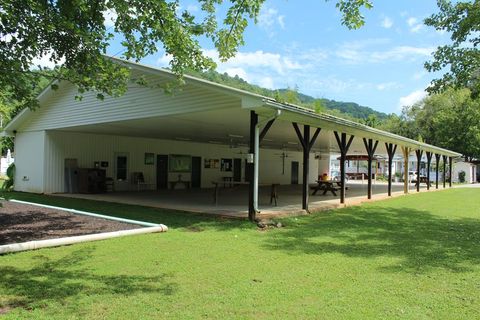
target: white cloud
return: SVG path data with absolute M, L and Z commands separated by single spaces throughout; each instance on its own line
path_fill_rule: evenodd
M 250 81 L 250 80 L 246 72 L 243 68 L 236 67 L 234 68 L 228 68 L 223 72 L 226 72 L 229 76 L 233 77 L 237 76 L 248 82 Z
M 275 29 L 278 25 L 281 29 L 285 29 L 285 15 L 280 15 L 277 9 L 268 6 L 264 6 L 261 11 L 258 17 L 258 23 L 259 27 L 265 30 L 271 38 L 275 33 Z
M 401 87 L 401 85 L 395 82 L 387 82 L 385 83 L 381 83 L 376 85 L 376 89 L 380 91 L 388 90 L 397 89 Z
M 407 25 L 409 26 L 410 32 L 415 33 L 417 33 L 421 31 L 424 27 L 423 22 L 414 17 L 409 17 L 407 20 Z
M 281 75 L 285 74 L 289 70 L 297 70 L 302 68 L 302 65 L 288 57 L 283 56 L 277 53 L 271 53 L 260 50 L 253 52 L 239 52 L 232 58 L 225 62 L 220 62 L 219 56 L 217 50 L 204 50 L 205 55 L 213 59 L 218 64 L 218 68 L 225 70 L 228 68 L 235 68 L 239 67 L 243 68 L 247 67 L 254 68 L 260 67 L 264 69 L 269 69 Z
M 116 12 L 114 10 L 110 9 L 107 10 L 103 12 L 104 22 L 105 27 L 108 28 L 113 27 L 118 16 Z
M 65 61 L 64 57 L 57 63 L 51 61 L 51 53 L 48 53 L 40 57 L 35 58 L 32 60 L 31 67 L 33 69 L 37 69 L 38 67 L 39 66 L 43 68 L 48 68 L 52 69 L 56 66 L 58 65 L 62 65 Z
M 162 67 L 168 67 L 172 59 L 172 56 L 168 54 L 164 54 L 164 55 L 157 59 L 157 65 L 158 65 Z
M 277 19 L 278 23 L 282 29 L 285 29 L 285 16 L 283 15 L 279 15 Z
M 346 63 L 353 64 L 378 63 L 397 61 L 412 61 L 421 58 L 430 57 L 435 48 L 433 47 L 396 46 L 383 51 L 378 50 L 376 51 L 367 50 L 370 45 L 365 45 L 354 43 L 347 43 L 340 46 L 335 52 L 336 56 Z
M 273 79 L 270 77 L 263 77 L 258 81 L 258 85 L 265 88 L 269 89 L 273 89 L 275 88 Z
M 190 4 L 192 5 L 188 5 L 186 10 L 192 13 L 197 12 L 201 9 L 196 5 Z
M 417 73 L 416 71 L 412 77 L 414 80 L 419 80 L 423 78 L 426 74 L 426 72 L 424 71 L 418 71 Z
M 394 24 L 392 19 L 386 16 L 383 20 L 382 19 L 381 25 L 383 28 L 390 29 L 393 25 Z
M 423 90 L 416 90 L 406 96 L 401 97 L 399 100 L 399 105 L 398 103 L 399 108 L 401 108 L 405 106 L 411 106 L 420 101 L 427 96 L 427 93 Z

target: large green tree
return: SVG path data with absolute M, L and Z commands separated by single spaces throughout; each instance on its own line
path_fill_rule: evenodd
M 472 97 L 470 89 L 457 89 L 449 88 L 438 94 L 433 94 L 412 106 L 408 106 L 403 109 L 400 116 L 392 115 L 385 121 L 381 124 L 381 129 L 417 140 L 462 153 L 466 158 L 480 158 L 480 99 Z
M 480 158 L 480 99 L 472 98 L 470 89 L 461 89 L 457 90 L 450 88 L 442 93 L 430 96 L 426 98 L 416 112 L 415 120 L 423 138 L 426 142 L 452 150 L 454 150 L 468 157 Z
M 204 70 L 214 67 L 213 62 L 203 54 L 199 39 L 209 39 L 217 49 L 221 59 L 227 59 L 233 56 L 244 42 L 243 34 L 249 22 L 255 21 L 265 0 L 197 0 L 201 8 L 201 13 L 196 15 L 183 8 L 181 0 L 16 0 L 3 0 L 0 6 L 0 87 L 8 89 L 21 101 L 33 107 L 34 96 L 31 89 L 31 67 L 35 58 L 48 56 L 51 61 L 63 65 L 56 69 L 52 78 L 69 80 L 78 86 L 80 93 L 89 90 L 97 91 L 100 98 L 105 94 L 115 96 L 124 94 L 129 78 L 128 70 L 104 57 L 113 38 L 121 39 L 121 57 L 137 61 L 156 52 L 161 48 L 172 57 L 170 66 L 174 72 L 181 76 L 185 70 Z M 336 5 L 342 13 L 342 23 L 350 28 L 359 28 L 364 22 L 360 9 L 372 7 L 370 0 L 336 0 Z M 106 17 L 114 17 L 113 26 L 109 27 L 106 23 Z
M 461 88 L 469 88 L 474 96 L 480 95 L 480 54 L 478 48 L 480 41 L 480 0 L 462 1 L 438 0 L 439 13 L 434 14 L 425 20 L 426 25 L 435 27 L 438 31 L 447 32 L 451 35 L 451 43 L 438 48 L 434 54 L 433 60 L 425 64 L 427 70 L 434 72 L 440 71 L 444 72 L 442 77 L 433 81 L 431 87 L 429 88 L 430 92 L 440 92 L 450 87 Z

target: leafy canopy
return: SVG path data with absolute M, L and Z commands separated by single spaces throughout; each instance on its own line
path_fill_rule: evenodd
M 450 33 L 452 43 L 447 45 L 441 46 L 436 50 L 432 61 L 426 63 L 425 66 L 431 72 L 441 71 L 447 68 L 443 76 L 439 79 L 434 80 L 431 87 L 429 88 L 430 92 L 439 92 L 444 90 L 451 86 L 458 88 L 469 88 L 474 96 L 480 95 L 480 54 L 478 50 L 478 46 L 480 42 L 480 0 L 468 1 L 458 1 L 454 2 L 447 0 L 438 0 L 439 13 L 434 14 L 425 20 L 425 24 L 434 27 L 439 31 Z
M 199 43 L 200 39 L 209 39 L 218 50 L 220 58 L 224 60 L 234 56 L 240 46 L 244 44 L 243 34 L 249 22 L 255 21 L 265 0 L 197 0 L 202 13 L 195 15 L 182 7 L 182 1 L 152 0 L 47 0 L 43 1 L 31 0 L 3 0 L 0 9 L 0 87 L 9 89 L 17 99 L 33 108 L 35 101 L 31 86 L 32 78 L 37 75 L 31 73 L 32 63 L 35 58 L 48 57 L 52 62 L 63 65 L 55 69 L 52 79 L 66 79 L 77 85 L 80 93 L 89 90 L 97 91 L 100 99 L 105 94 L 115 96 L 121 95 L 126 91 L 129 75 L 128 70 L 105 57 L 107 49 L 114 38 L 121 39 L 121 57 L 137 61 L 144 57 L 155 53 L 161 48 L 172 57 L 170 65 L 172 70 L 181 77 L 185 70 L 205 70 L 214 67 L 213 61 L 204 55 Z M 337 0 L 337 6 L 342 13 L 342 23 L 349 28 L 357 28 L 363 25 L 364 19 L 360 12 L 362 8 L 371 8 L 370 0 Z M 114 17 L 113 26 L 109 27 L 108 16 Z

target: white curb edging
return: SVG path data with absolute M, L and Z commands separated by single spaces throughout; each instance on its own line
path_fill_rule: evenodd
M 137 229 L 127 230 L 85 235 L 43 240 L 31 241 L 27 242 L 3 245 L 0 246 L 0 254 L 16 252 L 51 247 L 66 245 L 90 241 L 94 241 L 107 239 L 125 236 L 159 232 L 165 232 L 169 229 L 163 225 L 156 225 L 158 226 Z
M 64 211 L 82 215 L 90 216 L 104 219 L 122 222 L 133 224 L 141 225 L 149 227 L 155 227 L 162 226 L 166 229 L 169 229 L 165 225 L 146 222 L 135 220 L 116 217 L 99 214 L 73 209 L 71 209 L 60 207 L 41 204 L 24 201 L 12 199 L 8 202 L 11 202 L 30 205 L 42 207 L 52 209 Z

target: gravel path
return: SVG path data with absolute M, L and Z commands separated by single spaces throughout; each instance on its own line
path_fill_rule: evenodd
M 4 206 L 0 208 L 0 245 L 30 241 L 82 235 L 133 229 L 141 228 L 142 226 L 130 224 L 98 218 L 73 214 L 65 211 L 3 201 L 0 202 Z

